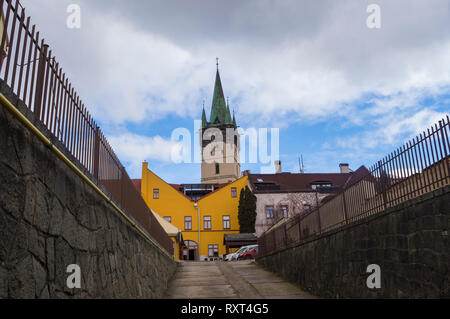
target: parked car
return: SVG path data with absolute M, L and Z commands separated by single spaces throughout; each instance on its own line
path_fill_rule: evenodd
M 232 259 L 235 253 L 231 253 L 229 254 L 224 257 L 224 261 L 230 261 L 234 260 Z
M 245 260 L 254 259 L 257 257 L 259 250 L 258 246 L 250 248 L 249 248 L 245 251 L 239 256 L 239 260 Z
M 224 260 L 227 261 L 229 261 L 238 260 L 239 256 L 243 253 L 248 249 L 254 247 L 258 246 L 256 245 L 250 245 L 248 246 L 244 246 L 237 250 L 236 252 L 226 255 Z
M 255 248 L 259 246 L 257 245 L 248 245 L 250 246 L 245 246 L 243 250 L 239 251 L 239 253 L 238 253 L 234 256 L 234 260 L 240 260 L 240 257 L 244 254 L 250 250 L 254 249 Z

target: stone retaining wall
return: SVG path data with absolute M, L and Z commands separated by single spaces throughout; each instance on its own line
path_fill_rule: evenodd
M 313 238 L 299 245 L 280 251 L 259 259 L 258 262 L 266 267 L 299 284 L 305 289 L 315 295 L 327 298 L 450 298 L 450 242 L 449 238 L 450 218 L 450 187 L 446 187 L 410 201 L 387 211 Z M 369 289 L 366 283 L 368 276 L 367 265 L 378 264 L 381 268 L 381 289 Z
M 146 239 L 122 217 L 96 192 L 16 119 L 5 107 L 0 105 L 0 298 L 157 298 L 162 297 L 177 266 L 172 258 Z M 47 130 L 34 119 L 33 115 L 10 91 L 2 81 L 0 91 L 49 138 L 51 137 Z M 69 264 L 78 264 L 81 269 L 81 289 L 67 289 L 66 281 L 70 273 L 65 273 Z M 62 151 L 66 149 L 55 140 L 54 144 Z M 67 156 L 82 169 L 78 162 L 65 152 Z

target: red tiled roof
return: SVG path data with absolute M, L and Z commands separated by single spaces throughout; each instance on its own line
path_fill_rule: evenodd
M 181 191 L 182 187 L 182 185 L 178 184 L 168 184 L 171 186 L 176 189 L 176 190 Z
M 187 186 L 196 185 L 198 184 L 168 184 L 176 190 L 180 192 L 181 194 L 185 195 L 184 192 L 184 188 Z M 131 180 L 136 189 L 137 189 L 140 194 L 141 192 L 141 186 L 142 180 L 140 179 L 133 179 Z M 212 184 L 214 187 L 214 192 L 229 184 L 229 183 L 225 184 Z
M 373 177 L 370 172 L 364 165 L 362 166 L 352 173 L 352 175 L 345 185 L 345 188 L 347 188 L 358 182 L 364 178 L 368 180 L 373 181 Z
M 141 193 L 141 179 L 133 179 L 131 180 L 133 184 L 139 193 L 140 195 Z

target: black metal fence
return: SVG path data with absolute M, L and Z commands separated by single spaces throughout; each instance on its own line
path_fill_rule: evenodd
M 25 10 L 20 4 L 18 0 L 0 0 L 0 39 L 0 77 L 27 106 L 48 129 L 87 170 L 108 190 L 127 213 L 140 223 L 145 230 L 165 249 L 173 255 L 173 243 L 149 209 L 143 199 L 135 188 L 121 163 L 98 126 L 87 109 L 54 56 L 51 50 L 37 31 L 35 25 L 31 25 L 30 17 L 26 17 Z
M 310 237 L 342 226 L 352 222 L 383 211 L 401 203 L 450 184 L 450 139 L 450 123 L 448 115 L 425 132 L 420 134 L 387 156 L 365 171 L 355 172 L 354 181 L 330 200 L 317 207 L 306 214 L 297 215 L 264 233 L 258 240 L 260 247 L 260 255 L 262 256 L 301 242 Z

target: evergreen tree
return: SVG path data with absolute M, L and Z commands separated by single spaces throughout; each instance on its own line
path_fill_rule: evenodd
M 250 190 L 246 185 L 245 189 L 241 189 L 239 201 L 238 216 L 240 228 L 240 233 L 255 233 L 256 211 L 256 197 Z

